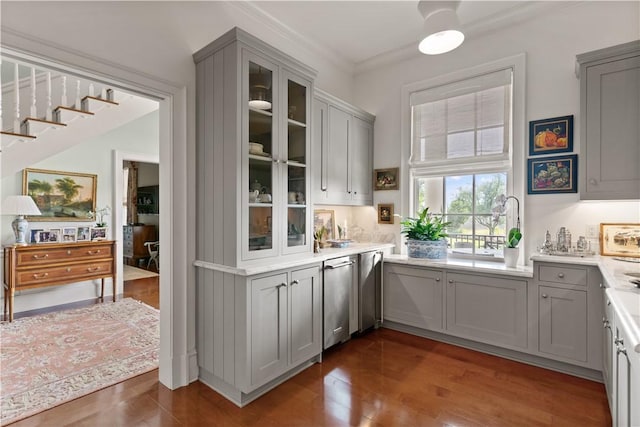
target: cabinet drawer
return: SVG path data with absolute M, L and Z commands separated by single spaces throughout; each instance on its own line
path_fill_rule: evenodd
M 111 261 L 101 261 L 103 262 L 73 264 L 51 267 L 36 268 L 27 270 L 18 271 L 16 274 L 16 287 L 52 282 L 69 282 L 73 279 L 89 279 L 93 277 L 100 277 L 112 275 L 112 265 Z
M 539 266 L 538 275 L 540 281 L 576 285 L 587 286 L 587 269 L 583 268 L 577 268 L 565 266 L 550 266 L 543 265 Z
M 31 251 L 21 251 L 17 253 L 17 265 L 21 267 L 50 264 L 59 262 L 72 261 L 78 258 L 86 259 L 89 258 L 101 258 L 112 257 L 112 245 L 91 245 L 87 246 L 68 248 L 44 248 Z

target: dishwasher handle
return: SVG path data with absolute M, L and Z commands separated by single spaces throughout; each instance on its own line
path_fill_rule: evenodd
M 342 267 L 353 265 L 356 262 L 354 261 L 348 261 L 346 262 L 334 265 L 329 264 L 324 267 L 326 269 L 336 269 Z

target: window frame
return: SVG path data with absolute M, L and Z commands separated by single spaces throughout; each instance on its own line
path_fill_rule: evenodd
M 523 204 L 520 211 L 521 224 L 525 224 L 524 212 L 525 166 L 526 132 L 525 103 L 525 76 L 526 58 L 524 53 L 477 66 L 449 73 L 411 84 L 402 87 L 401 135 L 401 180 L 405 182 L 404 189 L 401 193 L 401 213 L 403 217 L 413 216 L 417 197 L 415 178 L 429 176 L 467 175 L 497 172 L 507 172 L 507 195 L 515 195 Z M 411 166 L 410 162 L 412 143 L 412 127 L 411 94 L 418 92 L 472 78 L 485 74 L 507 69 L 512 69 L 511 137 L 508 143 L 508 163 L 491 161 L 480 163 L 473 161 L 456 164 L 456 171 L 451 171 L 449 166 L 445 164 L 419 167 Z M 506 225 L 507 229 L 515 225 L 515 213 L 511 208 L 506 214 Z M 401 253 L 406 254 L 406 245 L 400 245 Z M 488 260 L 486 256 L 477 256 L 473 259 Z M 526 251 L 521 251 L 521 256 L 526 259 Z M 490 259 L 498 261 L 503 258 L 494 257 Z

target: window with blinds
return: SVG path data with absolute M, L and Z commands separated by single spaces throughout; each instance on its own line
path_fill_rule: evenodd
M 506 232 L 506 218 L 502 216 L 496 220 L 491 213 L 492 202 L 497 195 L 506 193 L 511 186 L 512 172 L 511 150 L 513 113 L 512 88 L 513 74 L 511 67 L 409 93 L 411 121 L 411 154 L 409 160 L 412 194 L 411 210 L 415 215 L 427 206 L 431 212 L 440 214 L 451 224 L 447 227 L 449 254 L 455 256 L 498 260 L 502 259 Z
M 509 152 L 511 135 L 511 121 L 512 73 L 511 68 L 412 93 L 410 97 L 412 122 L 410 167 L 433 167 L 436 173 L 450 167 L 461 164 L 485 164 L 484 170 L 510 166 Z

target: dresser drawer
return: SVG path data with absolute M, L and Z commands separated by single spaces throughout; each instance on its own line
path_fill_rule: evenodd
M 17 254 L 17 265 L 21 267 L 50 264 L 60 262 L 74 261 L 80 258 L 84 259 L 112 257 L 112 246 L 105 244 L 97 244 L 78 247 L 56 248 L 47 248 L 43 243 L 43 248 L 26 251 L 19 251 Z
M 539 265 L 538 276 L 540 281 L 573 285 L 587 286 L 587 268 L 580 268 L 565 266 L 557 266 Z
M 36 284 L 52 282 L 63 282 L 68 283 L 74 280 L 78 280 L 96 278 L 112 275 L 112 261 L 100 261 L 91 263 L 82 263 L 59 266 L 36 268 L 25 270 L 16 271 L 16 287 L 36 285 Z

